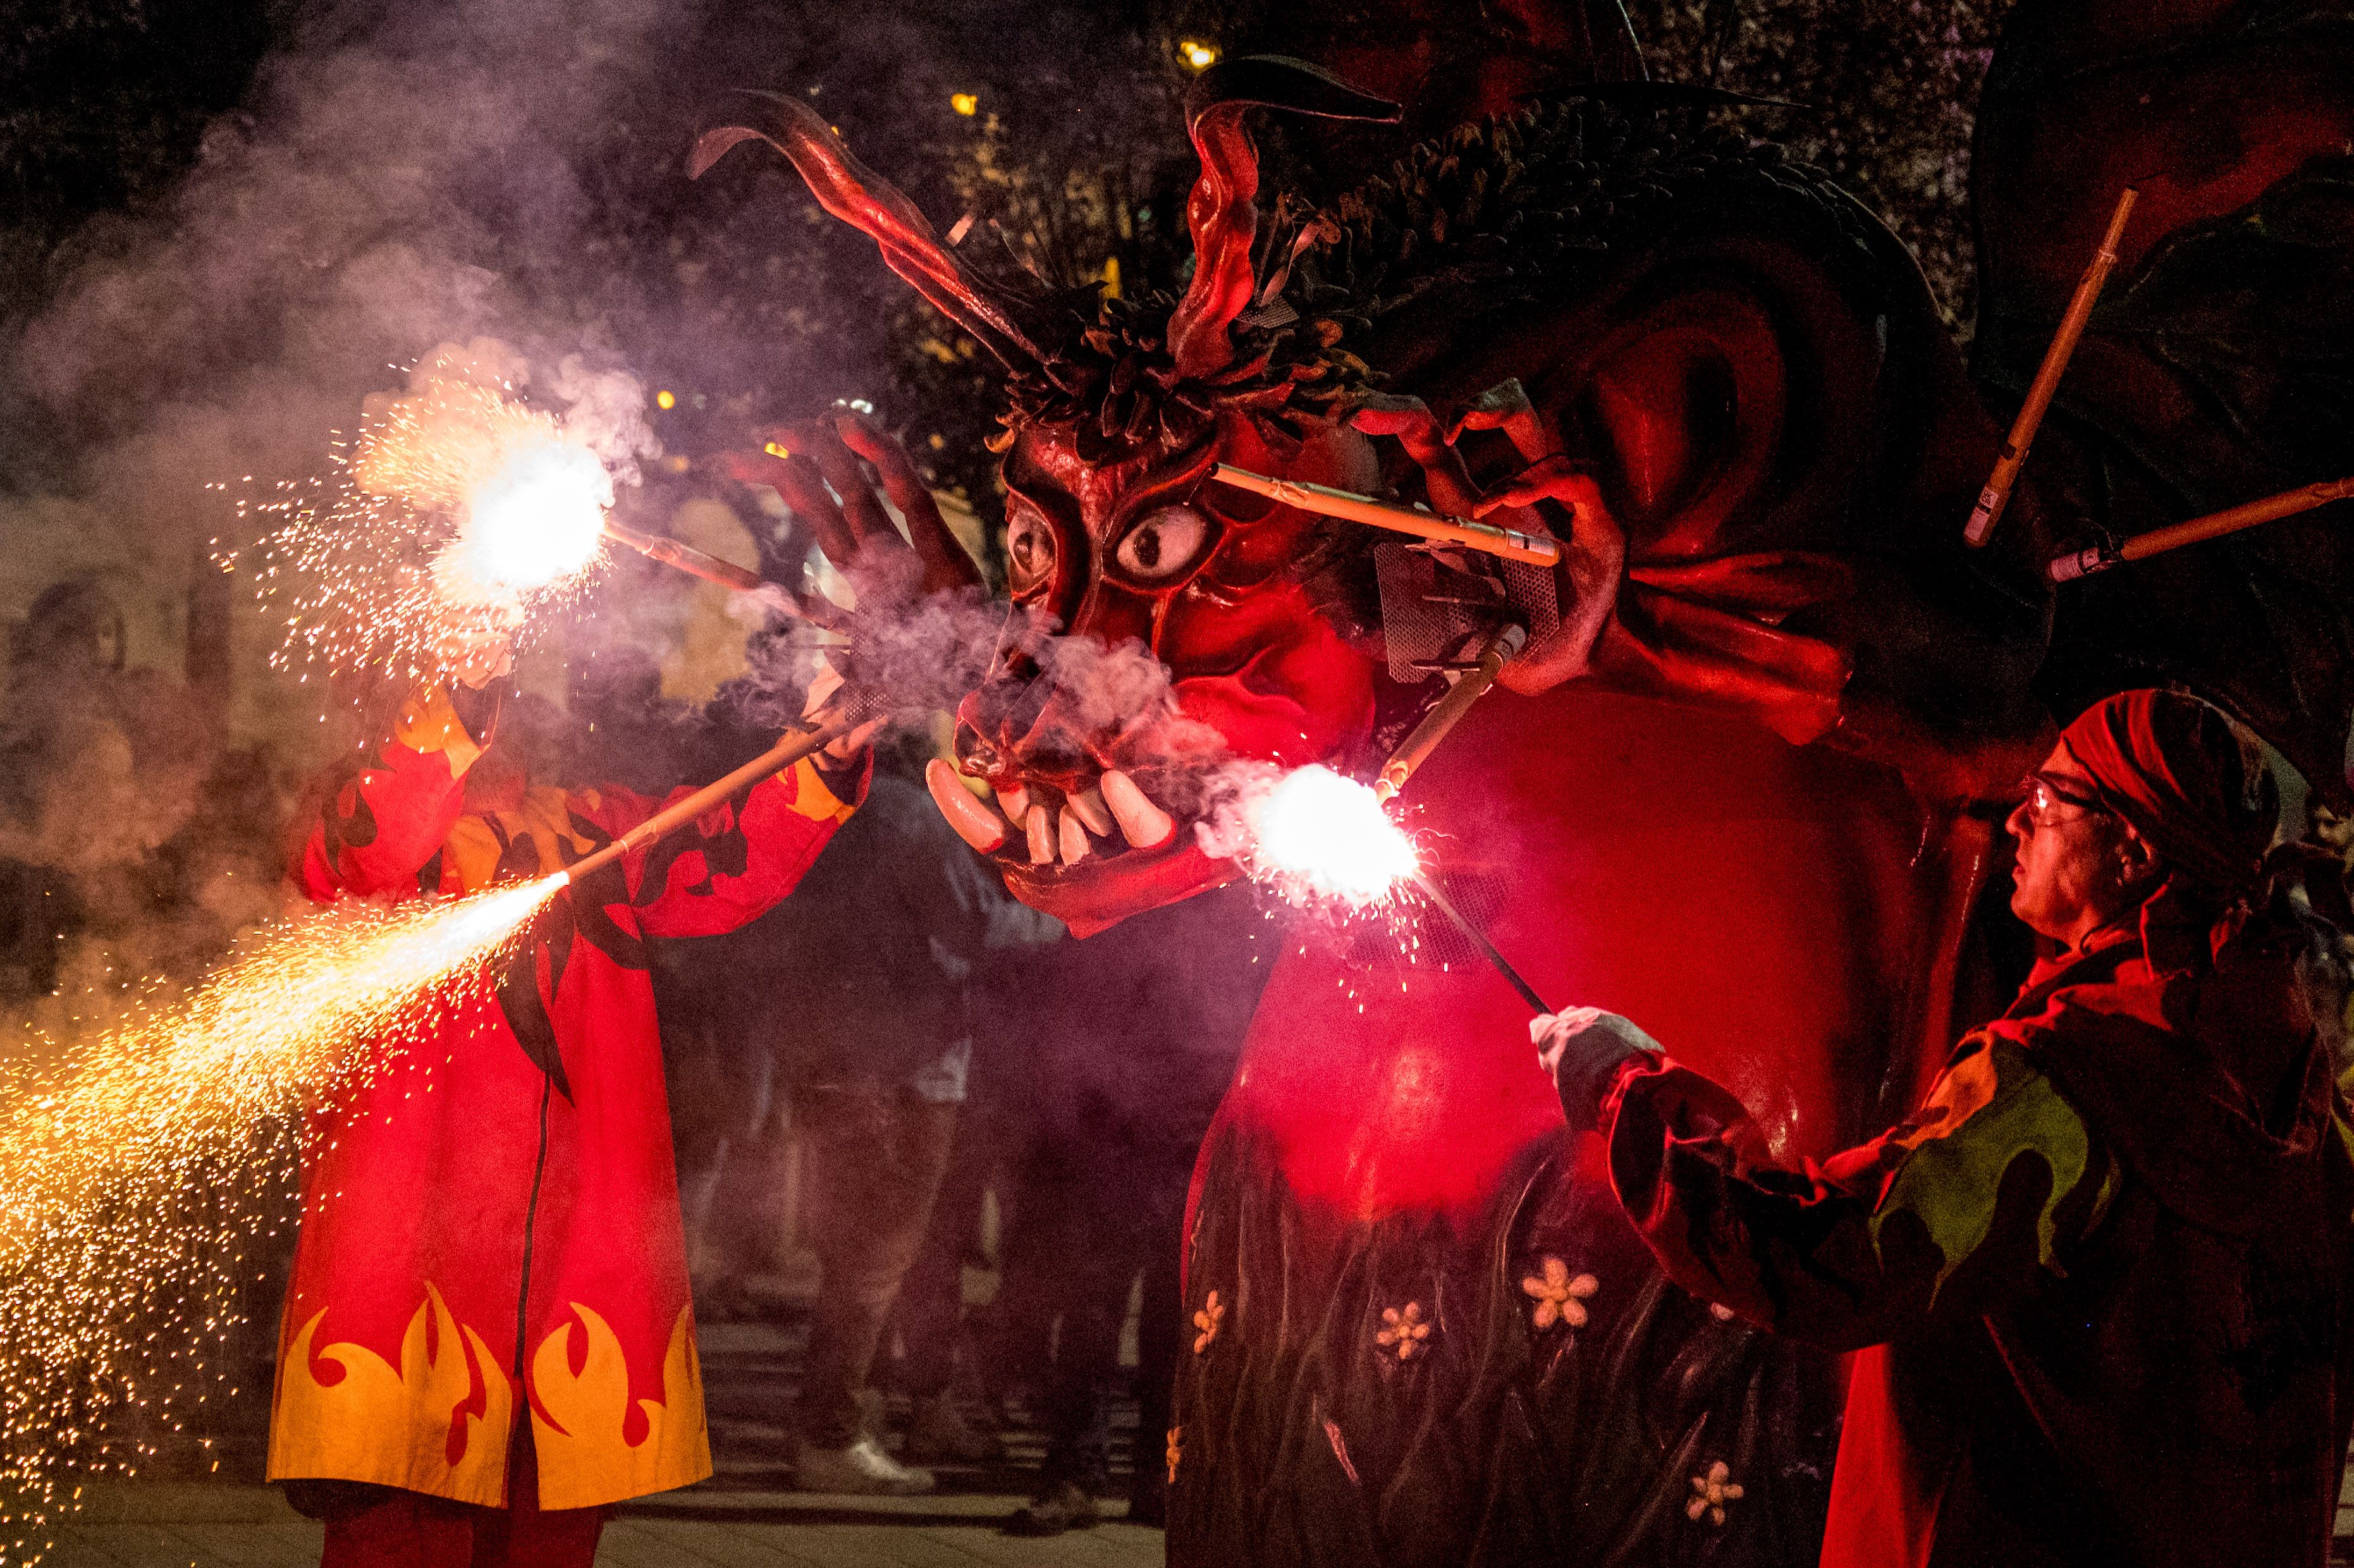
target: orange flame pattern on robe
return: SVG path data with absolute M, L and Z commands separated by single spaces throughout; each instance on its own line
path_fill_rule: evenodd
M 807 760 L 587 879 L 545 908 L 494 993 L 454 999 L 441 1037 L 334 1093 L 314 1114 L 305 1163 L 303 1221 L 283 1320 L 269 1475 L 374 1482 L 472 1503 L 502 1505 L 514 1423 L 528 1409 L 543 1508 L 587 1508 L 692 1483 L 711 1472 L 646 938 L 717 934 L 754 919 L 788 894 L 864 791 L 838 794 Z M 329 800 L 302 853 L 296 876 L 313 898 L 464 890 L 556 871 L 652 814 L 663 802 L 623 789 L 461 789 L 482 746 L 444 694 L 415 697 L 393 733 Z

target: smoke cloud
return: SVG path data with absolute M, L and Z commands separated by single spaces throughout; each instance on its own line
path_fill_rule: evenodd
M 284 833 L 320 765 L 360 738 L 351 694 L 270 673 L 267 660 L 284 634 L 208 557 L 251 540 L 263 520 L 239 515 L 325 473 L 335 434 L 357 429 L 366 399 L 410 390 L 409 370 L 450 344 L 516 381 L 626 487 L 654 450 L 633 365 L 645 343 L 671 341 L 668 298 L 623 262 L 637 241 L 613 217 L 633 207 L 617 170 L 677 184 L 694 81 L 663 41 L 675 14 L 647 0 L 503 0 L 313 7 L 262 63 L 240 109 L 212 125 L 186 179 L 152 208 L 101 217 L 37 267 L 0 274 L 41 279 L 40 293 L 0 304 L 0 998 L 11 1075 L 71 1060 L 127 1009 L 170 996 L 287 906 Z M 236 1346 L 209 1345 L 206 1369 L 266 1392 L 274 1287 L 199 1229 L 189 1256 L 225 1325 L 243 1312 L 258 1323 Z M 189 1201 L 264 1216 L 283 1198 L 284 1164 L 259 1159 Z M 624 163 L 633 132 L 648 138 L 643 156 Z

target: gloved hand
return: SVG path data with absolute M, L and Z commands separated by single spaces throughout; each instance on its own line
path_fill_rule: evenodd
M 843 678 L 827 658 L 821 654 L 803 705 L 803 716 L 820 727 L 832 722 L 843 713 L 843 705 L 837 702 L 843 686 Z M 826 745 L 819 767 L 835 768 L 856 758 L 886 720 L 879 716 L 864 722 Z
M 1541 1014 L 1530 1022 L 1531 1039 L 1539 1047 L 1538 1064 L 1553 1080 L 1567 1120 L 1574 1132 L 1594 1130 L 1597 1125 L 1601 1100 L 1620 1065 L 1634 1056 L 1665 1054 L 1663 1046 L 1629 1020 L 1596 1008 L 1572 1008 L 1556 1014 Z

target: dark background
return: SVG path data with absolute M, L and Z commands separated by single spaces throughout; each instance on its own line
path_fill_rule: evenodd
M 214 193 L 206 168 L 234 166 L 335 112 L 355 58 L 425 101 L 427 115 L 462 124 L 476 91 L 506 92 L 518 113 L 484 132 L 476 153 L 427 160 L 428 208 L 384 215 L 466 235 L 451 251 L 488 272 L 551 335 L 583 334 L 681 402 L 657 427 L 675 450 L 735 440 L 753 420 L 854 395 L 874 401 L 949 485 L 985 495 L 994 385 L 986 366 L 880 268 L 865 241 L 817 213 L 779 163 L 738 154 L 697 186 L 682 178 L 683 150 L 734 85 L 800 90 L 833 114 L 861 156 L 901 182 L 942 227 L 970 211 L 1034 261 L 1069 277 L 1097 277 L 1116 258 L 1124 287 L 1169 282 L 1182 257 L 1182 201 L 1193 167 L 1178 122 L 1185 40 L 1247 50 L 1271 28 L 1256 4 L 876 0 L 853 6 L 689 3 L 646 11 L 617 4 L 339 8 L 277 0 L 137 0 L 19 7 L 0 33 L 0 336 L 26 354 L 26 324 L 85 302 L 93 277 L 154 260 Z M 1638 0 L 1632 17 L 1656 78 L 1709 83 L 1808 106 L 1748 111 L 1751 125 L 1835 174 L 1892 220 L 1966 333 L 1973 297 L 1967 194 L 1969 118 L 2000 8 L 1984 0 Z M 222 344 L 166 360 L 127 358 L 92 373 L 9 376 L 0 394 L 0 491 L 66 482 L 79 459 L 180 376 L 214 374 Z M 1458 48 L 1511 45 L 1510 22 L 1467 3 L 1419 19 L 1409 6 L 1316 4 L 1284 8 L 1283 29 L 1384 29 Z M 435 108 L 435 78 L 454 61 L 489 74 Z M 307 177 L 335 181 L 331 145 Z M 379 171 L 341 170 L 362 185 Z

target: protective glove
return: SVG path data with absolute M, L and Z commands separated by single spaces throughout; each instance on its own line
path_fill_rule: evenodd
M 1622 1064 L 1634 1057 L 1664 1055 L 1664 1048 L 1632 1022 L 1621 1016 L 1594 1008 L 1573 1008 L 1531 1020 L 1531 1041 L 1539 1047 L 1538 1065 L 1553 1079 L 1568 1124 L 1574 1131 L 1591 1131 L 1597 1127 L 1601 1100 Z
M 839 702 L 843 687 L 843 678 L 825 656 L 821 654 L 803 705 L 803 717 L 820 728 L 843 715 L 843 704 Z M 831 777 L 864 764 L 862 754 L 886 720 L 879 716 L 864 722 L 826 745 L 816 762 L 821 771 Z

